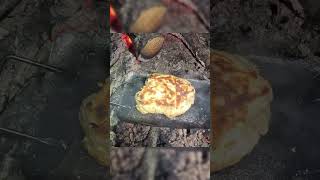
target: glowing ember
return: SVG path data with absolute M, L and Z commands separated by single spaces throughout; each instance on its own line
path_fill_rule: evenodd
M 110 26 L 113 30 L 117 32 L 121 32 L 122 31 L 122 27 L 117 15 L 117 14 L 114 8 L 110 5 Z
M 110 23 L 112 24 L 117 20 L 117 16 L 116 12 L 110 4 Z
M 126 45 L 128 49 L 133 48 L 133 42 L 131 38 L 129 37 L 131 36 L 126 35 L 128 34 L 122 33 L 121 38 Z
M 121 36 L 122 41 L 125 43 L 127 48 L 128 48 L 129 52 L 131 52 L 136 58 L 137 63 L 141 63 L 140 62 L 138 59 L 134 45 L 133 41 L 129 35 L 125 33 L 122 33 Z

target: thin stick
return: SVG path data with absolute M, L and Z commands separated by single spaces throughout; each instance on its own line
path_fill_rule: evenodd
M 54 143 L 50 142 L 43 138 L 39 138 L 23 133 L 13 130 L 5 128 L 1 128 L 0 126 L 0 130 L 8 133 L 16 135 L 30 139 L 34 140 L 38 142 L 40 142 L 47 145 L 56 146 L 60 146 L 60 144 L 62 143 Z M 65 149 L 65 147 L 66 146 L 62 145 L 61 146 Z
M 60 68 L 50 65 L 40 63 L 33 60 L 22 57 L 21 57 L 14 55 L 13 55 L 6 56 L 6 59 L 9 60 L 16 60 L 20 62 L 21 62 L 35 66 L 43 68 L 52 72 L 61 73 L 62 73 L 65 71 Z
M 126 106 L 112 102 L 109 103 L 112 105 L 114 105 L 126 108 L 131 109 L 131 107 Z

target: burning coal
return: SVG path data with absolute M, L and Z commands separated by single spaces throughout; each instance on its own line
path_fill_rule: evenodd
M 136 58 L 137 62 L 141 62 L 138 59 L 138 55 L 137 55 L 133 40 L 132 39 L 128 34 L 124 33 L 122 33 L 121 36 L 122 41 L 125 43 L 127 48 L 128 48 L 129 52 L 131 52 Z
M 122 26 L 120 22 L 119 18 L 115 10 L 112 6 L 111 4 L 110 6 L 110 26 L 113 30 L 117 32 L 121 32 L 122 30 Z

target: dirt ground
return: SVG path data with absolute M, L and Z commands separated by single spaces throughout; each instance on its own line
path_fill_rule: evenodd
M 111 163 L 113 164 L 111 168 L 111 174 L 113 174 L 113 179 L 133 179 L 131 180 L 140 179 L 158 179 L 162 180 L 166 179 L 171 180 L 181 179 L 190 180 L 197 179 L 202 180 L 209 179 L 209 154 L 208 150 L 201 150 L 178 148 L 171 149 L 167 148 L 128 148 L 123 147 L 119 148 L 113 148 L 111 155 Z
M 319 27 L 319 20 L 318 15 L 320 6 L 317 2 L 312 5 L 311 1 L 301 1 L 301 3 L 297 0 L 272 0 L 264 1 L 252 0 L 248 1 L 236 0 L 228 0 L 220 1 L 212 0 L 211 5 L 211 44 L 213 48 L 224 50 L 245 55 L 250 54 L 264 56 L 284 57 L 301 58 L 305 59 L 312 58 L 319 58 L 319 48 L 320 44 Z
M 159 128 L 159 138 L 156 143 L 156 147 L 208 147 L 210 144 L 209 134 L 210 132 L 209 130 L 185 129 L 177 129 L 163 128 Z M 128 123 L 122 123 L 117 126 L 115 130 L 115 134 L 118 134 L 115 144 L 115 146 L 130 147 L 130 146 L 141 147 L 148 146 L 149 141 L 148 136 L 149 136 L 151 127 L 142 125 L 136 125 Z

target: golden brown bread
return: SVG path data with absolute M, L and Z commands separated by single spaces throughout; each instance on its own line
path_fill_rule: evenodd
M 268 82 L 261 77 L 256 67 L 247 60 L 242 57 L 219 51 L 211 51 L 210 57 L 211 63 L 211 71 L 213 74 L 213 82 L 211 89 L 212 95 L 211 110 L 213 114 L 212 119 L 212 128 L 213 130 L 211 160 L 211 171 L 217 171 L 234 164 L 240 161 L 242 157 L 248 154 L 258 142 L 260 136 L 267 133 L 270 116 L 270 104 L 272 100 L 272 89 Z
M 136 106 L 139 111 L 144 114 L 148 113 L 152 113 L 163 114 L 170 118 L 178 116 L 186 112 L 191 106 L 194 102 L 195 96 L 195 90 L 191 83 L 184 79 L 169 75 L 155 73 L 150 76 L 146 82 L 144 87 L 138 92 L 137 92 L 135 97 L 137 105 Z
M 108 159 L 109 149 L 109 143 L 108 139 L 109 127 L 109 120 L 108 122 L 109 114 L 109 88 L 107 82 L 100 91 L 91 95 L 85 99 L 82 103 L 80 110 L 80 124 L 84 131 L 85 136 L 83 140 L 84 146 L 87 150 L 89 154 L 97 160 L 101 165 L 106 166 L 108 165 L 109 157 Z

